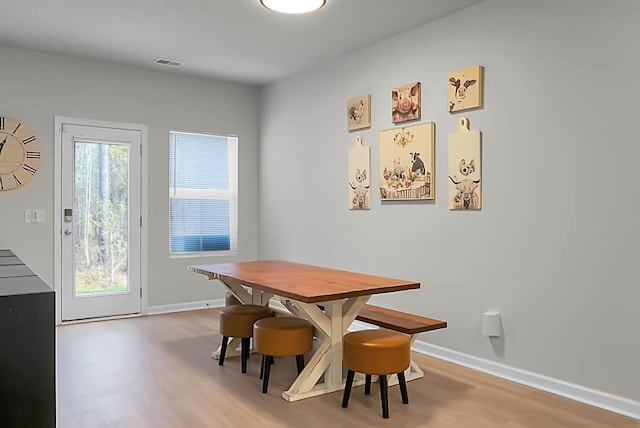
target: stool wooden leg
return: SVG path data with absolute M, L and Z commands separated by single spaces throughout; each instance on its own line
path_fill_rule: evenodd
M 250 338 L 242 338 L 241 341 L 241 358 L 242 370 L 241 368 L 242 373 L 246 373 L 247 371 L 247 361 L 249 356 Z
M 268 391 L 268 385 L 270 373 L 270 366 L 271 366 L 270 362 L 272 358 L 272 357 L 268 356 L 264 361 L 265 361 L 264 368 L 264 373 L 262 389 L 262 393 L 267 393 Z
M 225 356 L 227 348 L 228 337 L 227 336 L 223 336 L 220 353 L 219 356 L 219 365 L 222 366 L 223 366 Z
M 351 370 L 348 370 L 347 374 L 347 378 L 345 383 L 345 387 L 342 404 L 342 408 L 347 408 L 350 395 L 355 372 Z
M 366 376 L 365 374 L 365 389 L 364 391 L 365 395 L 369 395 L 371 391 L 371 389 L 372 375 L 367 374 Z
M 403 404 L 409 404 L 408 395 L 405 376 L 404 372 L 402 372 L 397 374 L 398 378 L 398 381 L 401 393 L 402 399 Z
M 382 402 L 382 408 L 383 418 L 389 418 L 388 400 L 388 396 L 387 375 L 379 375 L 379 379 L 378 379 L 380 387 L 381 398 Z
M 305 364 L 304 359 L 304 355 L 297 355 L 296 357 L 296 361 L 298 374 L 300 374 L 304 368 Z

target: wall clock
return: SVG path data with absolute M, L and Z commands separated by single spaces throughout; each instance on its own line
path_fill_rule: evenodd
M 22 187 L 28 183 L 35 175 L 39 167 L 41 154 L 39 141 L 35 135 L 26 124 L 17 119 L 6 117 L 0 117 L 0 191 L 10 190 Z

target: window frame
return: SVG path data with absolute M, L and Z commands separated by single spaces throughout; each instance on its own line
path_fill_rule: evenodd
M 168 242 L 170 258 L 216 257 L 227 256 L 234 256 L 238 254 L 238 199 L 239 139 L 237 135 L 220 133 L 191 131 L 179 129 L 169 129 L 169 187 L 168 212 L 169 218 L 168 227 L 169 237 Z M 184 199 L 205 199 L 229 201 L 229 236 L 230 250 L 214 250 L 179 252 L 173 252 L 171 247 L 172 239 L 172 231 L 171 202 L 173 198 Z M 227 138 L 228 186 L 228 190 L 210 189 L 199 189 L 179 188 L 175 187 L 176 175 L 176 164 L 171 162 L 171 145 L 176 143 L 173 134 L 186 134 L 216 138 Z M 171 168 L 173 168 L 174 183 L 171 182 Z

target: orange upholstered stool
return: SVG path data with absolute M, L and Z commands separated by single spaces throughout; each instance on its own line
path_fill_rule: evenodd
M 256 305 L 231 305 L 221 309 L 219 320 L 219 328 L 223 338 L 219 361 L 219 365 L 223 365 L 226 352 L 228 339 L 232 337 L 241 339 L 241 361 L 242 373 L 246 373 L 249 351 L 250 339 L 252 336 L 254 322 L 260 319 L 273 316 L 273 312 L 267 307 Z
M 301 318 L 289 317 L 273 317 L 261 319 L 255 322 L 253 331 L 254 345 L 254 349 L 258 352 L 263 354 L 261 376 L 263 380 L 262 392 L 267 393 L 271 365 L 275 356 L 296 356 L 298 374 L 304 369 L 304 359 L 303 355 L 311 350 L 313 346 L 313 326 L 307 321 Z
M 403 403 L 408 405 L 408 396 L 404 371 L 410 366 L 410 336 L 383 329 L 377 330 L 366 330 L 349 333 L 344 336 L 343 343 L 343 363 L 348 371 L 342 405 L 343 409 L 347 407 L 355 372 L 365 373 L 365 394 L 370 394 L 371 375 L 378 375 L 381 395 L 383 418 L 389 418 L 388 404 L 387 375 L 397 374 Z

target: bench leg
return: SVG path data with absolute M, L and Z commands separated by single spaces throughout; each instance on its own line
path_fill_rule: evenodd
M 347 378 L 345 384 L 345 388 L 343 397 L 342 406 L 343 408 L 347 408 L 350 395 L 355 372 L 351 370 L 348 370 L 347 374 Z

